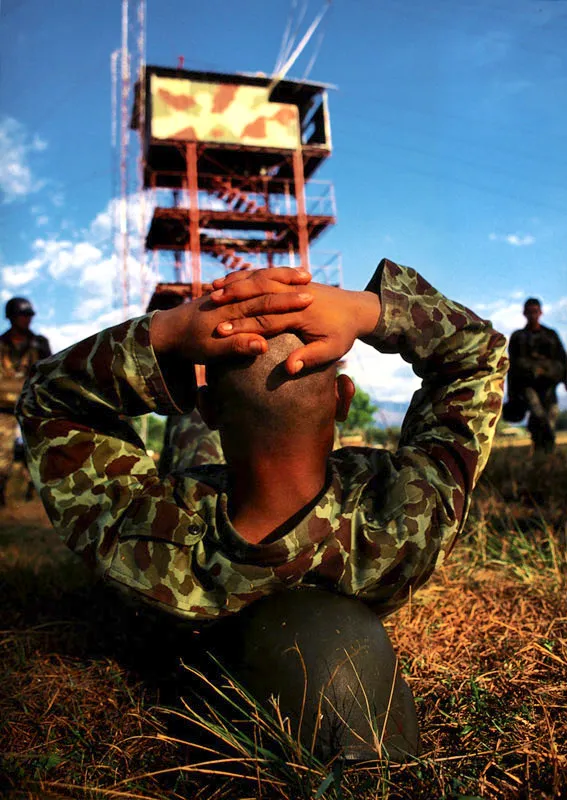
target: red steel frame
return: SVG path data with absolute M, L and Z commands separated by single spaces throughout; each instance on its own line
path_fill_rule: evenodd
M 187 174 L 187 187 L 189 195 L 189 248 L 191 255 L 191 268 L 192 298 L 201 297 L 200 241 L 198 182 L 198 148 L 196 142 L 188 142 L 185 147 Z
M 305 190 L 302 153 L 300 149 L 296 149 L 293 154 L 293 168 L 295 189 L 297 206 L 297 221 L 299 245 L 300 265 L 304 269 L 309 270 L 309 240 L 307 222 L 307 217 L 305 199 Z
M 144 160 L 145 186 L 152 190 L 167 189 L 173 191 L 173 206 L 156 207 L 146 242 L 147 250 L 173 250 L 175 259 L 175 281 L 187 281 L 192 299 L 202 295 L 202 252 L 218 259 L 225 272 L 248 265 L 246 254 L 256 254 L 259 263 L 286 263 L 310 270 L 310 243 L 335 222 L 333 197 L 332 207 L 321 210 L 318 203 L 307 208 L 306 181 L 320 162 L 330 155 L 330 147 L 301 142 L 295 150 L 280 150 L 259 146 L 241 146 L 227 143 L 152 139 L 151 122 L 146 116 Z M 204 192 L 217 199 L 220 205 L 198 205 Z M 183 268 L 182 253 L 190 258 L 190 274 Z M 186 192 L 186 207 L 179 207 L 180 191 Z M 183 166 L 172 156 L 176 152 L 182 156 Z M 291 91 L 287 102 L 295 102 Z M 229 82 L 236 76 L 225 76 Z

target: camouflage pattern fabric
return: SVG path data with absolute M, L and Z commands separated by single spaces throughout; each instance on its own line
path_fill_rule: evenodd
M 173 472 L 182 473 L 194 467 L 202 466 L 206 464 L 226 464 L 218 431 L 210 430 L 203 420 L 198 410 L 194 409 L 190 414 L 172 416 L 168 418 L 164 435 L 164 444 L 159 463 L 159 476 L 165 476 Z
M 322 497 L 295 527 L 274 541 L 253 545 L 241 538 L 228 519 L 227 472 L 223 465 L 208 465 L 161 479 L 138 437 L 121 414 L 136 416 L 145 412 L 178 413 L 164 384 L 149 338 L 150 316 L 144 316 L 102 332 L 37 365 L 18 406 L 32 475 L 52 522 L 67 543 L 107 579 L 175 613 L 195 620 L 233 613 L 261 597 L 287 587 L 313 583 L 363 600 L 383 615 L 399 607 L 445 559 L 464 524 L 474 486 L 488 458 L 500 409 L 507 362 L 504 337 L 466 308 L 445 298 L 413 270 L 383 259 L 367 290 L 381 293 L 382 315 L 376 330 L 366 341 L 382 352 L 401 353 L 424 381 L 414 396 L 403 425 L 399 447 L 395 453 L 367 448 L 342 448 L 329 457 L 329 483 Z
M 12 414 L 0 412 L 0 480 L 7 479 L 11 472 L 14 460 L 14 446 L 18 431 L 18 423 L 16 417 Z
M 296 149 L 301 145 L 298 107 L 294 104 L 270 102 L 268 87 L 212 83 L 152 75 L 150 81 L 151 107 L 151 137 L 159 139 L 223 143 L 269 147 L 280 149 Z

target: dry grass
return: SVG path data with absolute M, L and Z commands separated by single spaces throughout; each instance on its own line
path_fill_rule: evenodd
M 416 695 L 425 750 L 419 762 L 399 767 L 378 766 L 341 772 L 339 765 L 323 765 L 289 741 L 287 756 L 276 755 L 272 739 L 283 736 L 262 717 L 254 725 L 226 733 L 226 723 L 217 715 L 215 744 L 206 745 L 234 760 L 196 768 L 197 764 L 220 758 L 213 752 L 190 750 L 175 739 L 191 739 L 197 713 L 193 707 L 169 716 L 159 709 L 172 703 L 181 640 L 187 654 L 195 641 L 175 623 L 166 624 L 148 611 L 125 606 L 123 599 L 97 585 L 50 531 L 38 503 L 20 504 L 1 515 L 0 564 L 2 618 L 0 684 L 0 793 L 12 798 L 231 798 L 404 798 L 559 798 L 567 795 L 567 636 L 565 487 L 567 483 L 567 451 L 534 468 L 525 446 L 496 451 L 476 496 L 466 534 L 448 562 L 421 593 L 387 623 L 405 675 Z M 241 703 L 244 719 L 257 714 L 236 687 L 226 692 Z M 179 713 L 194 719 L 179 726 Z M 239 777 L 214 776 L 212 772 L 236 773 Z

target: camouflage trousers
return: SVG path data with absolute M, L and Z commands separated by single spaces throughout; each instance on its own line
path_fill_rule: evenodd
M 555 426 L 557 421 L 559 410 L 554 390 L 538 391 L 531 387 L 527 387 L 524 392 L 529 412 L 528 427 L 536 453 L 552 453 L 555 446 Z
M 19 431 L 17 420 L 13 414 L 0 412 L 0 479 L 6 480 L 11 473 L 14 460 L 14 444 Z

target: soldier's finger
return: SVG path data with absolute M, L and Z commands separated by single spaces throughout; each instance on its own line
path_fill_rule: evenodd
M 217 279 L 212 282 L 216 289 L 227 285 L 250 278 L 251 275 L 258 274 L 265 276 L 271 279 L 290 284 L 306 283 L 310 281 L 312 277 L 308 270 L 303 268 L 281 267 L 253 268 L 249 263 L 241 269 Z
M 257 316 L 247 317 L 221 323 L 217 326 L 216 333 L 222 337 L 234 337 L 243 333 L 262 333 L 266 335 L 272 336 L 290 329 L 297 327 L 297 313 L 280 313 L 278 314 L 258 314 Z
M 294 375 L 298 374 L 305 369 L 317 367 L 335 360 L 339 357 L 332 346 L 332 343 L 326 339 L 321 339 L 309 343 L 290 354 L 286 360 L 286 369 L 289 374 Z
M 266 352 L 268 346 L 266 340 L 261 336 L 253 334 L 241 333 L 223 341 L 222 354 L 224 356 L 231 354 L 249 356 L 255 356 Z
M 248 297 L 252 297 L 267 292 L 278 292 L 285 291 L 285 287 L 296 285 L 300 286 L 309 283 L 311 276 L 307 271 L 293 268 L 285 268 L 269 268 L 245 273 L 245 278 L 228 280 L 231 276 L 221 280 L 225 282 L 220 285 L 214 282 L 215 291 L 210 296 L 216 304 L 223 304 Z
M 307 308 L 313 301 L 313 295 L 307 292 L 289 292 L 264 294 L 226 306 L 223 310 L 230 321 L 244 317 L 256 317 L 260 315 L 269 315 L 293 312 L 300 312 Z
M 220 278 L 213 280 L 212 284 L 215 289 L 223 288 L 223 287 L 235 282 L 241 281 L 247 279 L 253 272 L 258 271 L 250 268 L 235 271 Z

